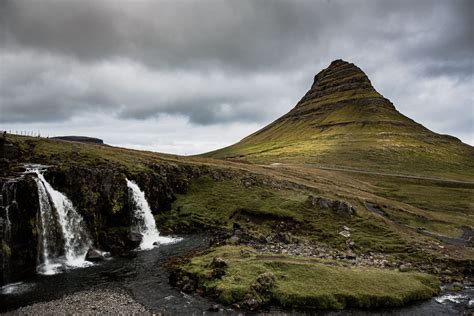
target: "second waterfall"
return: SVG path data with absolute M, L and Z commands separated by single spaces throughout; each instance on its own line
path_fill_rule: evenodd
M 179 240 L 179 239 L 160 236 L 159 232 L 156 226 L 155 220 L 152 213 L 144 193 L 135 182 L 126 179 L 130 194 L 131 199 L 134 205 L 134 226 L 131 228 L 141 235 L 140 250 L 152 249 L 155 245 L 171 243 Z

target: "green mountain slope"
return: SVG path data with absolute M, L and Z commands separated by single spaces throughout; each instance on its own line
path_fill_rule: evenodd
M 236 159 L 268 164 L 276 162 L 314 164 L 326 166 L 353 168 L 376 171 L 448 177 L 460 179 L 474 179 L 474 148 L 451 136 L 436 134 L 397 111 L 393 104 L 375 90 L 366 74 L 354 64 L 337 59 L 316 75 L 312 87 L 291 111 L 267 126 L 233 145 L 204 155 L 210 157 L 225 159 Z

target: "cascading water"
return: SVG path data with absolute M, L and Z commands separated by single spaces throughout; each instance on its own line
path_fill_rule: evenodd
M 133 228 L 142 236 L 140 247 L 141 250 L 151 249 L 158 244 L 165 244 L 175 242 L 180 240 L 176 238 L 162 237 L 157 229 L 155 220 L 152 214 L 151 210 L 144 193 L 135 182 L 126 179 L 128 188 L 130 189 L 131 197 L 135 207 L 135 224 Z
M 85 260 L 88 251 L 92 244 L 90 237 L 83 220 L 79 213 L 75 209 L 71 201 L 63 194 L 52 187 L 45 179 L 40 169 L 30 169 L 29 172 L 33 172 L 37 174 L 36 182 L 38 190 L 40 209 L 39 219 L 40 245 L 42 250 L 39 254 L 39 264 L 37 269 L 40 274 L 53 274 L 58 273 L 63 267 L 80 267 L 92 264 Z M 57 232 L 58 224 L 60 229 Z
M 0 206 L 2 206 L 4 210 L 4 238 L 6 239 L 10 238 L 11 234 L 11 228 L 10 211 L 11 207 L 16 205 L 16 180 L 9 180 L 4 183 L 2 187 L 1 194 L 1 201 Z
M 9 249 L 12 233 L 11 212 L 16 210 L 17 203 L 16 198 L 17 179 L 10 179 L 3 183 L 0 193 L 0 234 L 3 251 L 0 251 L 0 265 L 1 269 L 0 276 L 0 282 L 5 283 L 9 280 L 10 268 L 10 261 L 11 251 L 6 251 L 3 249 Z

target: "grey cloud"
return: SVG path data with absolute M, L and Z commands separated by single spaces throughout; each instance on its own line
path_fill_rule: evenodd
M 209 126 L 224 123 L 267 123 L 291 108 L 310 86 L 314 74 L 334 59 L 343 58 L 353 61 L 375 78 L 387 77 L 380 88 L 404 111 L 405 104 L 414 104 L 404 97 L 404 87 L 414 86 L 432 92 L 436 88 L 419 86 L 418 82 L 432 82 L 443 76 L 463 89 L 472 84 L 474 42 L 473 37 L 473 1 L 372 1 L 368 0 L 350 1 L 255 1 L 245 0 L 235 1 L 213 0 L 196 1 L 94 0 L 69 1 L 53 0 L 32 1 L 22 0 L 5 0 L 0 2 L 0 123 L 54 122 L 76 118 L 92 113 L 106 113 L 118 121 L 142 120 L 170 115 L 185 118 L 193 125 Z M 416 119 L 436 125 L 437 116 L 429 106 L 417 103 L 419 111 L 410 113 Z M 454 113 L 450 123 L 444 125 L 443 132 L 466 132 L 466 124 L 455 125 L 460 119 Z M 473 99 L 453 99 L 456 105 L 447 105 L 468 113 Z M 417 97 L 416 91 L 409 94 L 412 99 Z M 411 74 L 399 76 L 400 70 Z M 385 67 L 388 63 L 398 67 Z
M 197 67 L 235 67 L 233 69 L 292 66 L 297 56 L 315 44 L 319 31 L 337 23 L 332 16 L 325 14 L 323 10 L 329 7 L 337 15 L 340 5 L 335 3 L 322 3 L 294 5 L 288 2 L 216 1 L 192 2 L 160 1 L 70 1 L 66 2 L 53 0 L 37 2 L 17 0 L 5 2 L 3 11 L 6 24 L 6 39 L 4 43 L 8 48 L 20 49 L 24 47 L 73 56 L 86 62 L 94 62 L 115 57 L 123 57 L 137 60 L 157 68 L 174 67 L 182 68 Z

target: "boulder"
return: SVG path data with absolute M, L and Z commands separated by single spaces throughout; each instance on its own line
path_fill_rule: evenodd
M 276 282 L 274 274 L 271 272 L 266 272 L 261 274 L 256 278 L 256 279 L 251 286 L 254 291 L 259 294 L 266 295 L 264 294 L 269 294 L 274 287 Z
M 110 253 L 108 252 L 103 252 L 99 250 L 91 248 L 92 249 L 89 249 L 87 253 L 86 258 L 87 261 L 96 262 L 104 260 L 110 257 Z
M 333 202 L 332 200 L 323 198 L 321 197 L 315 197 L 310 195 L 307 200 L 307 201 L 311 206 L 316 207 L 322 208 L 324 209 L 328 209 L 332 208 Z
M 215 304 L 212 305 L 207 309 L 211 312 L 218 312 L 220 310 L 219 305 Z
M 219 257 L 215 257 L 211 263 L 212 273 L 212 278 L 217 279 L 218 279 L 222 278 L 225 274 L 226 273 L 225 271 L 228 265 L 226 261 L 223 259 Z
M 335 201 L 333 204 L 332 208 L 337 214 L 342 215 L 346 215 L 350 216 L 354 214 L 355 213 L 355 209 L 353 208 L 351 204 L 345 201 Z
M 310 195 L 307 200 L 308 204 L 313 207 L 318 207 L 322 209 L 331 209 L 340 215 L 351 215 L 355 214 L 355 208 L 349 203 L 345 201 L 337 200 L 333 200 L 321 197 L 315 197 Z
M 407 271 L 411 270 L 412 265 L 409 263 L 405 263 L 407 264 L 401 264 L 399 267 L 399 271 L 402 272 L 409 272 Z
M 351 234 L 349 231 L 345 230 L 341 231 L 340 230 L 339 234 L 344 237 L 347 238 L 348 238 L 352 235 Z
M 255 310 L 259 309 L 260 305 L 259 301 L 250 295 L 247 295 L 243 302 L 242 301 L 242 306 L 246 308 L 251 311 L 255 311 Z
M 215 269 L 218 268 L 227 268 L 227 266 L 228 266 L 226 261 L 220 257 L 214 257 L 211 263 L 211 267 Z

